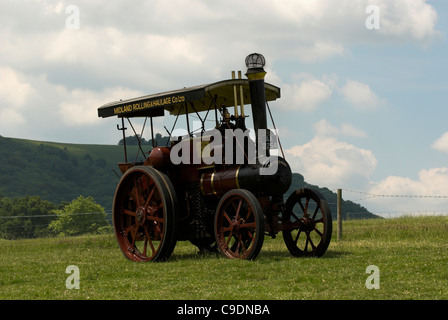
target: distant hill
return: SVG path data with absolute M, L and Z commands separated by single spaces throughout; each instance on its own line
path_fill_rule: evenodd
M 331 190 L 325 187 L 319 187 L 315 185 L 308 184 L 304 179 L 302 175 L 298 173 L 293 173 L 293 177 L 290 189 L 287 191 L 286 196 L 288 196 L 294 191 L 300 188 L 308 188 L 318 190 L 326 199 L 330 207 L 334 221 L 337 217 L 337 194 Z M 370 212 L 364 207 L 360 205 L 349 200 L 342 200 L 342 213 L 343 219 L 359 219 L 380 218 L 379 216 L 375 215 Z
M 35 195 L 54 203 L 69 202 L 81 195 L 94 197 L 95 201 L 110 210 L 115 189 L 119 179 L 114 170 L 118 172 L 117 162 L 123 161 L 123 147 L 116 145 L 92 145 L 46 142 L 0 137 L 0 194 L 7 197 L 19 197 L 27 195 Z M 137 146 L 128 146 L 128 154 L 136 155 Z
M 120 176 L 117 163 L 124 161 L 123 146 L 117 145 L 96 145 L 48 142 L 0 137 L 0 195 L 7 197 L 40 196 L 43 200 L 47 200 L 57 204 L 64 202 L 69 202 L 81 195 L 86 197 L 91 196 L 108 211 L 111 211 L 114 192 Z M 327 188 L 319 188 L 306 183 L 302 175 L 294 173 L 292 185 L 286 196 L 296 189 L 306 187 L 316 188 L 327 198 L 334 217 L 336 213 L 336 194 Z M 344 216 L 350 219 L 375 217 L 367 209 L 350 201 L 343 201 Z M 140 161 L 144 159 L 140 151 L 137 156 L 138 146 L 127 144 L 128 161 Z M 143 145 L 142 149 L 146 152 L 151 148 L 147 145 Z

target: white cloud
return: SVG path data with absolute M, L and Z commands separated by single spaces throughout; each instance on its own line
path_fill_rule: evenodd
M 6 109 L 0 108 L 0 133 L 3 134 L 6 132 L 8 136 L 13 135 L 19 134 L 19 133 L 23 127 L 27 122 L 24 116 L 19 112 L 13 109 Z
M 362 138 L 366 137 L 367 136 L 365 132 L 362 130 L 350 124 L 344 123 L 341 128 L 341 133 L 347 136 Z
M 130 98 L 141 96 L 144 93 L 120 87 L 119 87 L 117 88 L 109 88 L 101 92 L 97 92 L 89 90 L 76 89 L 67 93 L 64 100 L 59 105 L 59 113 L 64 124 L 75 127 L 85 126 L 89 126 L 100 122 L 102 119 L 98 118 L 97 108 L 106 103 L 122 99 L 124 100 Z
M 280 3 L 266 0 L 213 2 L 197 0 L 149 1 L 119 2 L 112 4 L 104 0 L 93 1 L 79 0 L 75 5 L 79 7 L 81 27 L 77 30 L 67 30 L 64 25 L 68 16 L 65 9 L 70 3 L 66 1 L 35 0 L 24 3 L 19 1 L 0 1 L 0 8 L 0 65 L 13 81 L 2 81 L 2 99 L 15 108 L 8 111 L 10 118 L 21 124 L 27 123 L 29 132 L 48 129 L 42 127 L 49 123 L 78 124 L 96 123 L 92 116 L 98 106 L 94 104 L 107 94 L 112 94 L 115 88 L 128 88 L 145 94 L 229 77 L 229 66 L 240 66 L 244 70 L 243 59 L 248 52 L 257 51 L 264 53 L 270 66 L 290 58 L 292 62 L 314 63 L 348 54 L 350 46 L 368 43 L 391 43 L 397 40 L 424 45 L 441 34 L 436 29 L 437 14 L 431 5 L 422 0 L 374 1 L 381 9 L 381 29 L 377 34 L 365 29 L 365 8 L 373 2 L 368 0 L 338 1 L 319 0 L 313 1 L 286 0 Z M 319 78 L 309 76 L 282 86 L 282 106 L 290 109 L 313 110 L 333 96 L 337 89 L 331 81 L 324 76 Z M 356 82 L 347 82 L 343 92 L 350 102 L 361 106 L 380 100 L 370 87 Z M 357 134 L 353 127 L 346 126 L 337 129 L 352 136 Z M 90 117 L 82 119 L 73 110 L 80 110 Z M 372 99 L 368 100 L 358 92 L 366 93 Z M 21 90 L 23 94 L 11 95 Z
M 436 38 L 440 38 L 442 34 L 439 30 L 435 30 L 435 26 L 437 22 L 437 11 L 425 0 L 415 0 L 411 1 L 407 0 L 394 1 L 382 0 L 378 0 L 373 3 L 381 8 L 381 32 L 384 36 L 401 41 L 408 38 L 423 42 L 424 43 Z
M 304 80 L 298 84 L 297 83 L 289 84 L 282 84 L 282 90 L 284 98 L 284 103 L 282 103 L 282 107 L 289 110 L 300 110 L 307 111 L 315 109 L 319 104 L 326 100 L 330 98 L 332 94 L 332 90 L 327 84 L 320 80 L 313 78 Z
M 380 98 L 370 87 L 369 85 L 361 82 L 348 79 L 340 89 L 338 85 L 339 78 L 335 75 L 322 75 L 321 79 L 317 78 L 310 74 L 305 73 L 301 73 L 296 75 L 292 75 L 293 83 L 284 83 L 278 76 L 274 75 L 275 83 L 281 86 L 282 90 L 282 101 L 281 108 L 288 110 L 293 110 L 310 111 L 314 110 L 324 102 L 332 97 L 335 93 L 338 94 L 353 107 L 363 110 L 370 110 L 375 109 L 385 104 L 385 99 Z M 354 128 L 344 128 L 349 131 Z
M 9 67 L 4 67 L 0 66 L 0 129 L 2 134 L 6 134 L 10 136 L 18 133 L 23 130 L 24 127 L 28 122 L 25 116 L 25 106 L 35 92 L 31 85 L 28 82 L 25 76 Z
M 441 137 L 434 142 L 431 146 L 433 149 L 446 153 L 448 153 L 448 132 L 445 132 Z
M 343 123 L 340 128 L 334 126 L 325 119 L 321 119 L 321 120 L 314 124 L 313 127 L 315 131 L 318 136 L 337 136 L 339 135 L 359 138 L 363 138 L 367 136 L 365 132 L 358 128 L 348 123 Z
M 423 196 L 427 195 L 438 196 L 448 196 L 448 167 L 443 167 L 441 168 L 434 168 L 421 170 L 418 175 L 418 180 L 413 180 L 409 178 L 396 176 L 390 176 L 383 180 L 370 190 L 372 194 L 378 193 L 392 195 L 416 195 Z
M 372 151 L 361 148 L 343 141 L 337 139 L 341 136 L 366 137 L 365 133 L 361 130 L 349 124 L 341 124 L 341 127 L 334 126 L 326 120 L 323 119 L 314 124 L 313 128 L 316 134 L 311 140 L 303 145 L 297 145 L 285 150 L 287 160 L 291 166 L 293 171 L 303 174 L 307 182 L 323 186 L 339 188 L 344 186 L 359 187 L 365 187 L 369 182 L 370 177 L 374 171 L 377 165 L 377 160 Z
M 336 43 L 329 41 L 316 41 L 305 46 L 298 46 L 296 50 L 297 57 L 303 62 L 307 63 L 312 62 L 317 62 L 322 61 L 334 56 L 342 56 L 347 54 L 347 49 L 340 43 Z
M 26 102 L 29 97 L 33 92 L 33 90 L 29 83 L 27 83 L 24 76 L 16 71 L 9 67 L 4 67 L 0 66 L 0 79 L 1 83 L 0 90 L 0 97 L 1 109 L 6 108 L 19 108 L 23 106 Z
M 380 97 L 372 91 L 369 85 L 354 80 L 348 79 L 345 84 L 340 91 L 343 96 L 351 105 L 361 109 L 372 109 L 377 107 L 384 103 L 382 99 L 378 98 Z
M 408 177 L 391 175 L 378 182 L 374 182 L 371 178 L 377 167 L 378 161 L 372 151 L 354 145 L 340 140 L 342 136 L 363 137 L 367 136 L 363 131 L 349 124 L 332 125 L 329 121 L 322 119 L 314 124 L 313 128 L 316 134 L 310 141 L 302 145 L 297 145 L 285 150 L 287 160 L 293 171 L 301 173 L 309 183 L 332 188 L 345 188 L 351 190 L 362 190 L 362 193 L 346 191 L 343 199 L 349 199 L 364 205 L 372 212 L 388 217 L 399 216 L 405 214 L 418 214 L 447 212 L 448 204 L 448 167 L 424 169 L 419 171 L 417 180 Z M 448 133 L 441 136 L 446 140 Z M 445 148 L 447 144 L 440 144 Z
M 379 212 L 401 214 L 400 212 L 408 213 L 409 212 L 438 212 L 447 210 L 448 202 L 448 168 L 444 167 L 421 170 L 418 175 L 418 179 L 414 180 L 406 177 L 394 176 L 390 176 L 376 184 L 367 192 L 372 195 L 377 195 L 376 197 L 371 196 L 366 201 L 372 209 Z
M 129 62 L 146 63 L 145 67 L 171 65 L 167 62 L 178 62 L 174 65 L 182 68 L 182 62 L 211 66 L 217 61 L 234 61 L 254 48 L 262 48 L 264 53 L 275 60 L 292 57 L 308 62 L 317 62 L 347 53 L 349 45 L 373 42 L 410 41 L 417 43 L 426 43 L 440 34 L 435 28 L 438 15 L 431 5 L 422 0 L 378 0 L 373 3 L 381 8 L 381 31 L 376 33 L 365 29 L 366 7 L 373 2 L 368 0 L 346 1 L 329 1 L 325 0 L 307 1 L 286 0 L 279 3 L 265 0 L 256 2 L 231 0 L 223 2 L 173 0 L 169 1 L 134 1 L 132 6 L 124 2 L 111 5 L 108 1 L 76 1 L 80 11 L 81 28 L 77 30 L 65 30 L 65 21 L 68 16 L 64 9 L 70 4 L 62 2 L 36 1 L 25 4 L 15 1 L 3 1 L 0 5 L 0 19 L 6 27 L 1 30 L 3 52 L 0 57 L 7 57 L 19 64 L 34 62 L 42 56 L 47 64 L 56 61 L 81 61 L 96 69 L 108 64 L 112 58 L 122 64 Z
M 369 150 L 360 148 L 332 137 L 320 136 L 315 136 L 311 141 L 303 145 L 299 145 L 285 150 L 287 162 L 291 165 L 293 172 L 301 173 L 305 177 L 306 181 L 310 183 L 328 187 L 340 188 L 345 186 L 358 187 L 365 187 L 369 180 L 377 165 L 377 161 L 373 153 Z

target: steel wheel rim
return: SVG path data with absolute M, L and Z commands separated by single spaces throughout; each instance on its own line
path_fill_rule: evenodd
M 218 247 L 222 253 L 229 258 L 246 259 L 254 259 L 260 250 L 262 243 L 263 231 L 261 225 L 265 221 L 260 221 L 259 216 L 259 210 L 250 199 L 246 198 L 244 194 L 239 193 L 228 196 L 224 196 L 219 205 L 217 211 L 215 223 L 215 227 L 216 239 Z
M 114 215 L 113 219 L 115 231 L 118 243 L 124 254 L 128 259 L 136 261 L 150 261 L 155 259 L 161 251 L 165 233 L 166 211 L 166 204 L 162 187 L 150 176 L 139 169 L 129 173 L 118 187 L 114 204 Z
M 328 205 L 321 195 L 308 189 L 306 190 L 299 190 L 288 198 L 286 205 L 286 210 L 284 216 L 283 222 L 289 224 L 292 228 L 283 231 L 284 240 L 289 250 L 293 255 L 300 256 L 322 256 L 326 250 L 330 242 L 332 225 L 331 214 Z

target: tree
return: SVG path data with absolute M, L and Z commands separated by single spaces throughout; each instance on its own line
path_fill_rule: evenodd
M 42 200 L 37 196 L 24 196 L 26 197 L 12 199 L 0 196 L 0 237 L 7 239 L 34 238 L 48 235 L 48 226 L 53 219 L 54 219 L 52 210 L 56 209 L 56 205 L 48 201 Z
M 137 135 L 131 136 L 127 136 L 126 139 L 126 144 L 129 145 L 139 145 L 139 139 L 141 145 L 149 145 L 150 142 L 145 140 L 145 138 L 142 138 L 139 134 Z M 118 144 L 119 145 L 123 145 L 124 143 L 123 139 L 121 139 Z
M 49 226 L 49 229 L 56 234 L 62 236 L 71 236 L 84 234 L 88 233 L 93 234 L 108 232 L 111 230 L 111 226 L 107 221 L 105 211 L 103 207 L 94 201 L 93 197 L 84 198 L 83 196 L 80 196 L 64 207 L 63 209 L 54 211 L 57 215 L 57 220 L 53 221 Z

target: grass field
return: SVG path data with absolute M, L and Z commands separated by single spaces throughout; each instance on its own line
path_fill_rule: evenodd
M 91 236 L 12 241 L 0 240 L 0 299 L 101 299 L 177 299 L 280 300 L 321 299 L 373 299 L 404 300 L 413 299 L 448 300 L 448 217 L 411 217 L 405 218 L 344 221 L 343 240 L 337 242 L 334 236 L 327 253 L 321 258 L 295 258 L 290 255 L 280 236 L 275 239 L 266 238 L 263 248 L 256 261 L 232 261 L 218 255 L 200 256 L 196 254 L 196 248 L 188 242 L 179 242 L 170 261 L 162 263 L 137 263 L 126 260 L 120 251 L 113 235 Z M 78 266 L 80 273 L 80 289 L 66 289 L 66 279 L 70 275 L 64 272 L 69 264 Z M 370 264 L 379 267 L 379 289 L 366 289 L 366 281 L 369 276 L 365 270 Z

